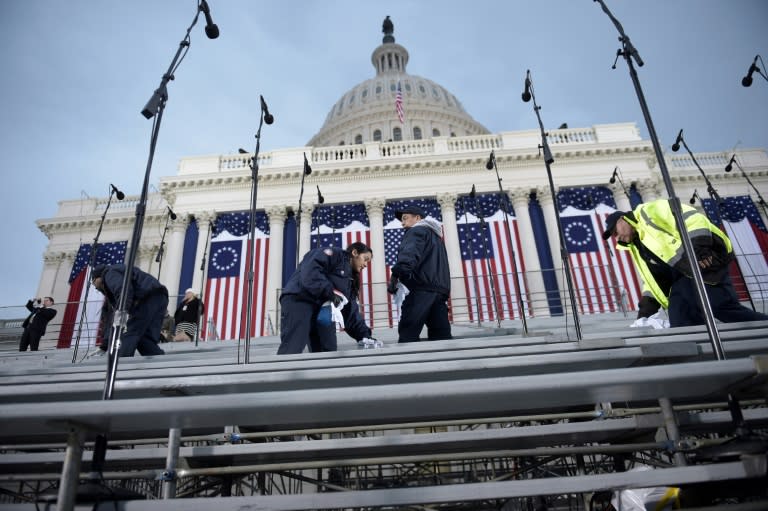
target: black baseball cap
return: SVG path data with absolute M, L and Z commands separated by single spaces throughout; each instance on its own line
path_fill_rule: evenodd
M 608 240 L 614 233 L 615 227 L 618 219 L 623 217 L 629 214 L 628 212 L 616 211 L 608 216 L 606 220 L 606 228 L 602 235 L 604 240 Z
M 107 265 L 101 264 L 93 267 L 90 277 L 92 281 L 93 280 L 97 278 L 102 277 L 107 267 Z
M 419 215 L 422 219 L 427 217 L 426 212 L 420 207 L 415 205 L 411 205 L 395 212 L 395 216 L 397 220 L 402 221 L 402 215 L 406 214 Z

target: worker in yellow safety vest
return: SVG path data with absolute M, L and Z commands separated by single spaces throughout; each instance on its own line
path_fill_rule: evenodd
M 603 238 L 607 240 L 616 235 L 618 250 L 628 250 L 643 280 L 643 295 L 638 306 L 638 318 L 651 316 L 662 307 L 667 310 L 671 327 L 705 324 L 705 318 L 700 308 L 689 262 L 669 203 L 665 198 L 638 205 L 632 212 L 616 211 L 607 217 Z M 768 315 L 746 308 L 739 303 L 728 273 L 728 266 L 734 259 L 732 245 L 725 233 L 694 208 L 682 205 L 682 214 L 705 285 L 706 292 L 715 318 L 723 322 L 735 322 L 761 320 L 768 320 Z

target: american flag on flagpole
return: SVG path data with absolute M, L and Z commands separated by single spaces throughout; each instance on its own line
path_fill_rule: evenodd
M 401 124 L 405 124 L 405 116 L 404 112 L 402 91 L 400 82 L 398 80 L 395 99 L 395 109 L 397 113 L 398 118 Z
M 70 288 L 64 313 L 57 348 L 67 348 L 74 342 L 77 334 L 77 326 L 82 315 L 83 307 L 87 311 L 81 331 L 80 346 L 91 346 L 97 344 L 98 327 L 103 297 L 90 283 L 88 278 L 92 244 L 81 244 L 78 251 L 68 280 Z M 99 244 L 96 253 L 95 264 L 123 264 L 125 257 L 127 241 Z M 85 293 L 88 288 L 88 301 L 84 302 Z
M 311 247 L 335 247 L 344 248 L 355 242 L 361 242 L 370 247 L 371 239 L 369 221 L 364 204 L 360 203 L 350 203 L 350 204 L 319 206 L 313 211 L 313 224 L 311 233 Z M 372 260 L 361 275 L 361 283 L 358 301 L 361 315 L 370 327 L 374 327 L 372 273 L 373 265 L 377 263 Z
M 615 250 L 615 239 L 609 240 L 607 245 L 602 238 L 606 217 L 616 210 L 611 191 L 605 187 L 582 187 L 578 188 L 561 189 L 558 193 L 558 201 L 563 209 L 560 213 L 562 227 L 578 302 L 582 313 L 589 314 L 622 310 L 622 306 L 629 310 L 635 310 L 641 295 L 641 284 L 630 255 L 627 251 Z
M 203 339 L 236 339 L 245 337 L 248 272 L 251 254 L 251 248 L 248 243 L 250 212 L 239 212 L 220 215 L 216 221 L 210 247 L 210 254 L 204 298 L 208 321 L 204 322 L 202 333 Z M 257 337 L 271 334 L 270 323 L 266 309 L 269 244 L 269 228 L 265 212 L 259 211 L 256 215 L 254 242 L 254 261 L 253 300 L 251 314 L 251 336 Z M 215 327 L 215 331 L 211 331 L 210 327 Z
M 525 268 L 517 222 L 511 205 L 506 196 L 501 197 L 496 193 L 477 194 L 477 203 L 473 198 L 463 197 L 457 203 L 456 214 L 466 294 L 470 305 L 468 309 L 470 321 L 496 320 L 496 307 L 500 319 L 509 319 L 520 318 L 520 307 L 517 301 L 518 291 L 525 304 L 528 291 L 524 276 Z M 506 208 L 508 212 L 509 236 L 508 235 L 501 200 L 507 200 Z

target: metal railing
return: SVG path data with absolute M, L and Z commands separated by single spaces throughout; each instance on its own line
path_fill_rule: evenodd
M 496 289 L 487 276 L 477 275 L 477 281 L 483 285 L 475 287 L 474 276 L 456 278 L 469 293 L 465 300 L 449 299 L 449 320 L 455 325 L 488 325 L 502 321 L 508 324 L 520 321 L 520 310 L 512 294 L 505 291 L 481 292 L 478 300 L 475 290 L 479 287 L 485 290 Z M 638 295 L 639 291 L 633 292 L 615 283 L 608 286 L 584 286 L 576 289 L 577 309 L 584 316 L 612 313 L 620 313 L 625 316 L 636 310 L 637 304 L 632 301 L 633 294 Z M 527 318 L 563 317 L 569 307 L 567 290 L 535 292 L 527 288 L 522 294 Z M 768 302 L 768 274 L 751 274 L 733 282 L 738 298 L 747 306 L 765 313 Z M 23 331 L 22 324 L 28 313 L 22 305 L 0 307 L 4 316 L 17 316 L 0 319 L 0 340 L 6 350 L 16 347 Z M 372 328 L 395 328 L 398 323 L 398 315 L 389 295 L 388 300 L 382 303 L 360 301 L 360 313 Z M 58 342 L 62 330 L 76 332 L 80 316 L 68 323 L 63 320 L 66 307 L 72 305 L 82 306 L 81 302 L 65 302 L 56 304 L 59 313 L 48 325 L 41 347 Z M 277 288 L 275 292 L 277 310 L 265 311 L 269 335 L 278 335 L 280 331 L 280 313 L 279 298 L 281 289 Z M 86 347 L 95 345 L 99 326 L 99 321 L 86 320 L 82 329 Z M 213 318 L 207 316 L 204 320 L 207 333 L 200 341 L 224 339 L 217 330 Z M 526 272 L 524 280 L 529 282 L 535 273 L 557 277 L 562 273 L 562 268 Z M 363 289 L 360 296 L 376 296 L 375 290 L 384 291 L 387 282 L 368 283 L 372 290 Z M 588 273 L 607 273 L 610 269 L 606 266 L 576 267 L 574 271 L 584 271 Z M 516 275 L 511 273 L 503 274 L 493 274 L 494 281 L 513 281 Z M 494 305 L 494 300 L 498 307 L 498 318 Z

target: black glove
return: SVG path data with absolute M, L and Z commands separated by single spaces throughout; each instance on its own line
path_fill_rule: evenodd
M 638 304 L 638 312 L 637 319 L 649 317 L 659 311 L 660 305 L 655 299 L 649 296 L 643 296 L 640 300 Z
M 332 298 L 331 299 L 332 304 L 333 302 L 334 307 L 339 307 L 343 301 L 343 297 L 341 295 L 334 293 Z
M 398 277 L 394 276 L 392 276 L 388 284 L 387 288 L 387 292 L 390 294 L 395 294 L 397 290 L 397 286 L 399 282 L 399 281 Z

